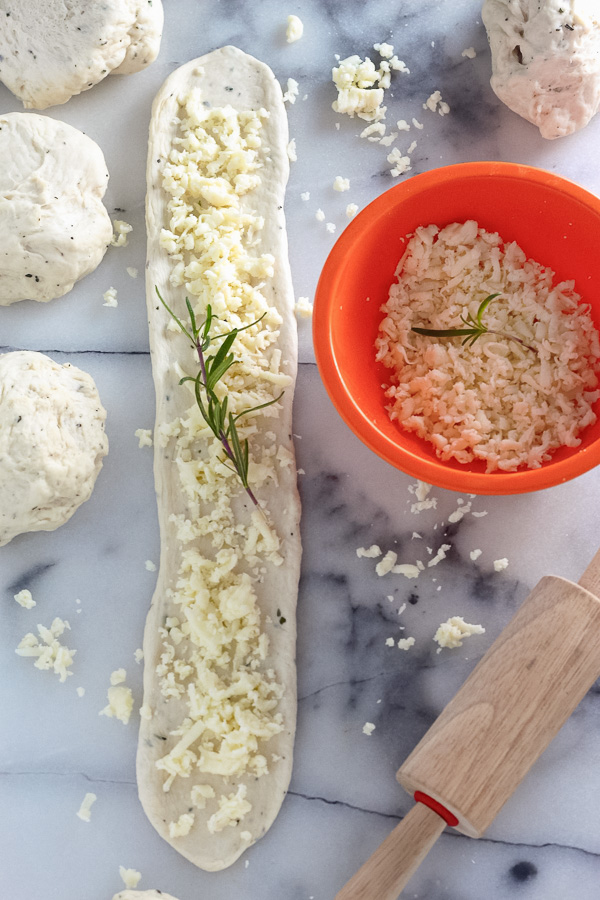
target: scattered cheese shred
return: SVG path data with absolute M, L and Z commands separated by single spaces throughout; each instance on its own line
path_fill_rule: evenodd
M 295 313 L 298 318 L 311 318 L 313 314 L 313 306 L 308 297 L 299 297 L 294 308 Z
M 104 302 L 103 305 L 107 307 L 114 308 L 118 307 L 117 290 L 111 286 L 103 295 Z
M 493 564 L 495 572 L 499 572 L 507 568 L 509 564 L 508 558 L 501 558 L 494 560 Z
M 113 223 L 113 227 L 114 233 L 111 241 L 111 245 L 117 247 L 123 247 L 128 245 L 128 234 L 132 232 L 133 228 L 130 224 L 121 220 L 115 220 Z
M 287 89 L 283 96 L 284 102 L 288 102 L 293 105 L 296 101 L 296 99 L 299 93 L 299 86 L 298 81 L 292 78 L 288 78 L 287 83 Z
M 415 643 L 415 639 L 416 638 L 412 637 L 405 638 L 399 639 L 397 644 L 398 648 L 404 651 L 408 651 Z
M 428 561 L 428 567 L 432 567 L 435 566 L 444 559 L 446 559 L 447 551 L 451 549 L 451 544 L 442 544 L 435 555 L 432 559 Z
M 344 192 L 350 190 L 350 180 L 341 176 L 336 176 L 333 183 L 333 190 L 340 192 Z
M 382 555 L 382 552 L 378 545 L 373 544 L 368 548 L 360 547 L 356 549 L 356 553 L 357 557 L 372 558 L 376 558 Z
M 93 793 L 86 793 L 84 798 L 78 811 L 76 814 L 83 822 L 90 822 L 91 818 L 91 808 L 93 804 L 97 799 L 97 795 Z
M 152 447 L 153 445 L 152 430 L 140 428 L 135 431 L 135 437 L 138 438 L 138 445 L 140 449 L 144 447 Z
M 122 668 L 113 672 L 110 677 L 110 686 L 107 693 L 108 699 L 108 705 L 98 714 L 110 717 L 115 717 L 124 724 L 128 724 L 133 708 L 133 698 L 131 690 L 129 687 L 122 686 L 126 678 L 126 670 Z
M 142 877 L 140 872 L 132 868 L 126 868 L 123 866 L 119 866 L 119 874 L 127 889 L 135 889 L 138 885 Z
M 14 595 L 14 600 L 21 606 L 26 609 L 31 609 L 36 606 L 36 601 L 33 600 L 32 595 L 30 591 L 25 589 Z
M 376 727 L 373 723 L 367 722 L 363 726 L 362 730 L 363 734 L 367 735 L 368 736 L 372 735 L 372 734 Z
M 299 40 L 303 36 L 304 30 L 304 26 L 302 20 L 297 16 L 292 14 L 287 17 L 286 40 L 289 44 Z

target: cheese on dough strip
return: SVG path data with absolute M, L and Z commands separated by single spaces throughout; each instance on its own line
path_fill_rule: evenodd
M 296 712 L 295 653 L 295 610 L 300 563 L 299 509 L 291 421 L 292 402 L 297 363 L 297 339 L 283 209 L 285 185 L 289 174 L 287 121 L 279 85 L 268 67 L 235 48 L 225 47 L 181 67 L 169 77 L 154 101 L 150 131 L 147 208 L 148 245 L 147 290 L 151 352 L 156 391 L 155 474 L 161 536 L 160 572 L 144 636 L 144 700 L 137 761 L 139 794 L 146 813 L 159 833 L 187 858 L 207 871 L 227 867 L 271 826 L 283 800 L 290 780 Z M 190 384 L 178 384 L 182 376 L 198 373 L 197 356 L 157 298 L 155 286 L 182 322 L 189 323 L 184 301 L 187 295 L 201 324 L 209 303 L 215 316 L 210 334 L 252 325 L 238 334 L 231 350 L 237 361 L 215 388 L 234 414 L 283 395 L 276 404 L 237 420 L 240 441 L 248 438 L 250 450 L 249 482 L 263 509 L 255 509 L 234 471 L 223 463 L 223 449 L 201 418 Z

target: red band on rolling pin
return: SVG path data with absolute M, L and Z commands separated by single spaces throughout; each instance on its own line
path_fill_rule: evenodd
M 447 822 L 447 824 L 453 827 L 457 826 L 459 822 L 458 818 L 448 810 L 440 803 L 428 795 L 420 791 L 416 791 L 414 794 L 415 801 L 422 803 L 431 809 Z

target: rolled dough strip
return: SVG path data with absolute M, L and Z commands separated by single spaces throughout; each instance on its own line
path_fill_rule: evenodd
M 300 561 L 299 507 L 292 439 L 291 412 L 297 361 L 297 340 L 283 207 L 289 165 L 287 155 L 287 121 L 279 85 L 268 67 L 233 47 L 225 47 L 181 67 L 169 77 L 155 99 L 151 122 L 148 161 L 147 226 L 148 230 L 147 293 L 151 351 L 157 402 L 155 441 L 155 476 L 161 535 L 160 571 L 144 635 L 144 707 L 150 717 L 141 721 L 137 766 L 139 794 L 146 813 L 157 831 L 190 861 L 209 871 L 228 866 L 270 827 L 285 796 L 291 774 L 296 712 L 295 647 L 295 610 Z M 180 285 L 170 282 L 176 262 L 161 244 L 161 230 L 172 226 L 163 176 L 166 161 L 180 135 L 185 113 L 178 100 L 198 88 L 201 92 L 200 109 L 230 107 L 239 112 L 265 109 L 258 153 L 260 184 L 240 196 L 240 212 L 264 218 L 264 224 L 255 234 L 251 255 L 272 254 L 275 260 L 273 277 L 247 279 L 261 292 L 269 312 L 264 322 L 280 317 L 275 344 L 266 345 L 264 363 L 269 371 L 284 373 L 289 377 L 275 417 L 275 406 L 245 421 L 256 429 L 250 436 L 251 484 L 266 514 L 256 511 L 235 475 L 224 469 L 220 475 L 233 510 L 233 527 L 244 533 L 237 536 L 228 531 L 223 544 L 226 555 L 234 548 L 240 557 L 233 571 L 235 577 L 251 581 L 260 615 L 260 630 L 270 641 L 265 658 L 251 664 L 270 685 L 273 680 L 284 689 L 269 718 L 283 717 L 279 732 L 259 743 L 251 755 L 250 770 L 227 777 L 207 771 L 202 760 L 213 755 L 220 761 L 225 744 L 210 731 L 210 723 L 192 715 L 199 739 L 190 742 L 189 720 L 177 736 L 172 734 L 190 714 L 190 684 L 200 705 L 205 702 L 214 678 L 230 689 L 228 664 L 216 667 L 200 686 L 193 676 L 181 679 L 187 693 L 165 696 L 163 689 L 175 663 L 164 658 L 165 644 L 177 642 L 171 653 L 184 663 L 195 650 L 188 636 L 158 630 L 177 619 L 187 624 L 183 608 L 169 592 L 175 590 L 198 602 L 198 573 L 181 573 L 182 555 L 192 548 L 214 564 L 220 525 L 186 544 L 181 532 L 206 520 L 215 505 L 187 495 L 179 478 L 178 441 L 179 425 L 168 427 L 186 415 L 194 396 L 179 383 L 182 373 L 196 374 L 199 365 L 188 340 L 177 329 L 156 297 L 155 286 L 180 318 L 186 318 L 185 297 L 191 287 L 189 276 Z M 262 557 L 257 568 L 239 549 L 258 537 L 253 522 L 266 529 L 258 544 L 264 549 L 271 539 L 279 542 L 278 551 Z M 174 751 L 190 764 L 188 777 L 176 776 L 170 784 L 160 765 L 182 741 L 186 748 Z M 221 332 L 239 321 L 222 312 L 217 295 L 213 298 Z M 235 824 L 240 788 L 251 808 Z M 261 482 L 261 467 L 270 455 L 275 477 Z M 232 696 L 232 716 L 244 716 L 245 700 Z M 213 796 L 194 804 L 191 790 L 196 784 Z M 232 799 L 233 820 L 218 819 Z M 192 447 L 192 460 L 207 452 L 200 443 Z M 211 198 L 213 185 L 203 181 L 198 189 Z M 236 355 L 244 341 L 240 333 L 231 351 Z M 189 207 L 210 209 L 210 204 L 199 200 Z M 213 742 L 213 751 L 201 746 L 204 740 Z M 260 775 L 261 758 L 269 772 Z M 247 620 L 241 618 L 234 627 L 242 627 Z M 255 312 L 243 321 L 256 321 Z

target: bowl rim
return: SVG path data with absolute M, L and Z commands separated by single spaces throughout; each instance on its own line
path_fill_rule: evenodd
M 535 491 L 555 486 L 585 473 L 600 463 L 600 439 L 590 446 L 581 448 L 566 459 L 544 463 L 541 467 L 510 472 L 478 473 L 449 467 L 444 461 L 426 458 L 393 441 L 375 427 L 356 402 L 346 386 L 334 349 L 332 337 L 332 303 L 346 258 L 367 231 L 393 207 L 422 190 L 461 179 L 497 176 L 521 179 L 558 190 L 600 215 L 600 198 L 568 179 L 543 169 L 517 163 L 497 161 L 478 161 L 449 165 L 426 171 L 386 190 L 367 205 L 345 228 L 328 255 L 319 278 L 315 294 L 313 316 L 313 342 L 316 361 L 325 389 L 341 417 L 361 441 L 381 458 L 396 468 L 420 480 L 451 490 L 482 495 L 508 495 Z

